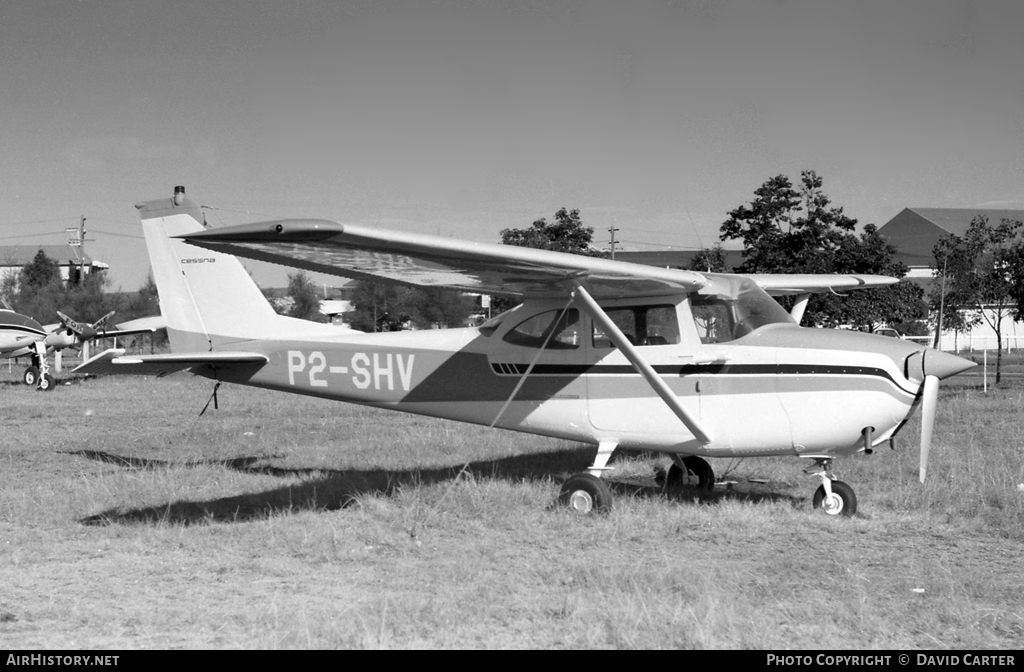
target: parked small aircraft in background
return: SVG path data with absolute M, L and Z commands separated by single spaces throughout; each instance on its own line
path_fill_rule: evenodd
M 119 327 L 107 331 L 105 324 L 114 314 L 113 310 L 94 323 L 80 323 L 57 310 L 61 322 L 43 326 L 33 319 L 15 312 L 4 302 L 0 312 L 0 358 L 31 357 L 31 364 L 24 370 L 23 381 L 28 385 L 36 385 L 38 390 L 47 391 L 54 389 L 55 380 L 50 373 L 47 355 L 50 351 L 54 351 L 55 371 L 61 373 L 61 358 L 63 349 L 84 347 L 84 359 L 88 359 L 88 342 L 98 337 L 110 337 L 152 332 L 163 326 L 152 322 L 145 325 Z
M 918 405 L 923 406 L 920 478 L 924 480 L 940 380 L 975 365 L 970 361 L 909 342 L 857 332 L 804 328 L 769 295 L 798 295 L 794 313 L 801 314 L 811 292 L 884 286 L 897 280 L 878 276 L 742 275 L 690 272 L 503 245 L 477 243 L 315 220 L 283 220 L 206 230 L 200 211 L 178 186 L 173 197 L 141 203 L 139 209 L 172 349 L 168 355 L 130 356 L 110 350 L 77 367 L 79 372 L 161 374 L 187 369 L 208 378 L 550 436 L 598 446 L 593 466 L 563 483 L 560 499 L 577 512 L 608 511 L 613 494 L 600 477 L 615 449 L 657 451 L 673 456 L 668 483 L 694 476 L 700 487 L 712 487 L 715 475 L 704 457 L 799 456 L 815 462 L 810 472 L 821 481 L 812 502 L 830 515 L 855 513 L 857 503 L 853 488 L 833 478 L 832 459 L 872 449 L 895 436 Z M 525 302 L 476 328 L 365 334 L 276 315 L 235 256 L 348 277 L 522 297 Z
M 30 355 L 35 359 L 40 358 L 44 363 L 44 369 L 28 367 L 34 371 L 30 383 L 28 369 L 24 379 L 31 384 L 37 384 L 40 391 L 53 389 L 55 381 L 45 365 L 46 346 L 45 341 L 50 332 L 32 318 L 15 312 L 4 303 L 4 307 L 0 309 L 0 358 L 9 358 Z

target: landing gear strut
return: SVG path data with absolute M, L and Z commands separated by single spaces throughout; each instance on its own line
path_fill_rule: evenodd
M 49 368 L 46 357 L 46 345 L 42 342 L 35 342 L 35 352 L 31 354 L 32 364 L 26 368 L 23 377 L 23 381 L 28 385 L 36 385 L 38 391 L 51 391 L 56 387 L 56 382 L 54 378 L 49 372 Z
M 857 512 L 857 501 L 854 491 L 848 484 L 835 479 L 831 469 L 832 457 L 814 457 L 815 463 L 804 472 L 814 476 L 819 476 L 823 484 L 816 490 L 812 500 L 813 508 L 820 508 L 828 515 L 835 516 L 839 515 L 852 516 Z

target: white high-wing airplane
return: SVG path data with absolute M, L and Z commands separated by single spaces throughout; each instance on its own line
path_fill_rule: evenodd
M 810 292 L 888 285 L 896 279 L 873 276 L 739 275 L 689 272 L 503 245 L 477 243 L 314 220 L 282 220 L 215 229 L 204 229 L 201 213 L 178 186 L 173 197 L 142 203 L 139 208 L 173 354 L 125 357 L 122 351 L 107 351 L 78 367 L 78 372 L 164 374 L 183 369 L 214 379 L 550 436 L 598 446 L 592 467 L 564 482 L 560 499 L 577 512 L 608 511 L 613 495 L 600 477 L 615 449 L 656 451 L 672 455 L 669 483 L 693 476 L 704 489 L 714 485 L 714 473 L 703 457 L 798 456 L 815 462 L 810 472 L 821 480 L 812 502 L 829 514 L 853 515 L 858 502 L 851 487 L 833 478 L 832 459 L 871 449 L 895 436 L 918 405 L 923 405 L 921 476 L 923 482 L 940 381 L 975 365 L 970 361 L 909 342 L 857 332 L 804 328 L 769 295 L 802 294 L 794 312 L 801 313 Z M 350 277 L 524 297 L 525 303 L 475 328 L 366 334 L 280 316 L 272 310 L 235 256 Z

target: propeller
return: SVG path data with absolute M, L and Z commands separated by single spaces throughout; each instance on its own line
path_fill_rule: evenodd
M 908 357 L 906 367 L 908 378 L 922 380 L 922 411 L 919 479 L 922 484 L 925 482 L 937 407 L 939 386 L 939 381 L 957 374 L 975 366 L 975 363 L 955 355 L 928 348 L 924 348 Z
M 63 325 L 73 332 L 79 342 L 84 342 L 94 338 L 100 334 L 105 332 L 105 324 L 108 319 L 114 315 L 116 311 L 111 311 L 95 322 L 91 324 L 78 322 L 63 313 L 57 311 L 58 316 L 60 317 Z
M 920 459 L 919 479 L 922 484 L 926 481 L 927 466 L 934 426 L 938 395 L 939 383 L 939 377 L 932 375 L 927 375 L 924 380 L 923 389 L 921 436 Z

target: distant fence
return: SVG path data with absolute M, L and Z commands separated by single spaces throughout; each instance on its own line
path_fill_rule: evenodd
M 951 352 L 969 352 L 994 351 L 998 349 L 998 341 L 994 335 L 952 334 L 943 334 L 939 349 Z M 1024 349 L 1024 336 L 1015 334 L 1013 335 L 1003 335 L 1002 340 L 1003 351 L 1009 353 Z M 904 339 L 928 345 L 934 344 L 934 335 L 930 336 L 905 336 Z

